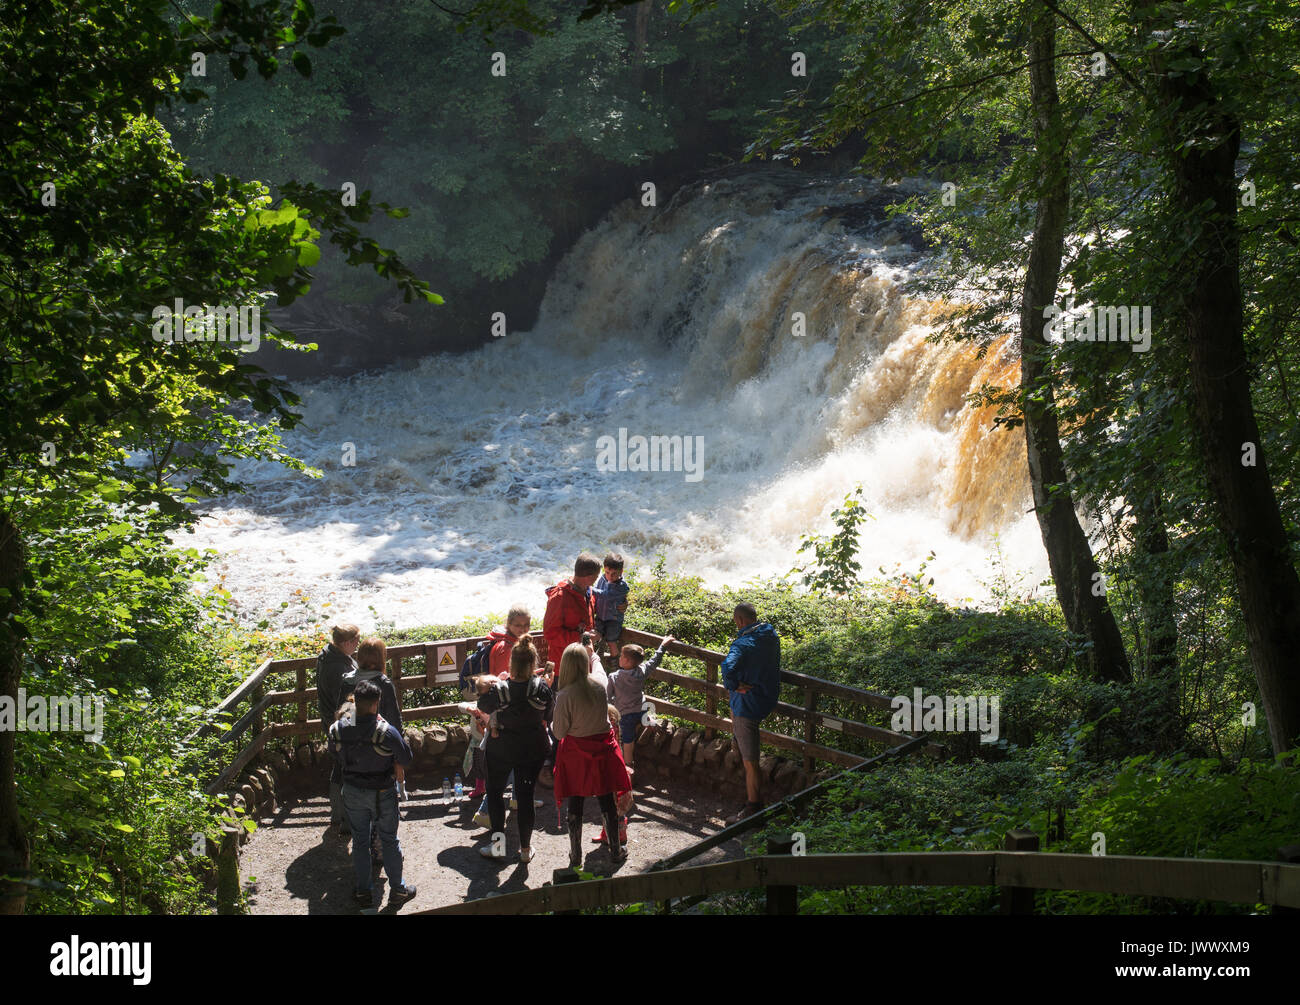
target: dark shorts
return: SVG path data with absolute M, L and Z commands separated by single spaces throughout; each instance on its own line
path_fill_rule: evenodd
M 733 715 L 732 719 L 735 741 L 743 761 L 757 762 L 759 758 L 759 720 Z
M 639 712 L 625 714 L 620 716 L 620 739 L 622 743 L 635 743 L 637 726 L 641 723 L 643 713 Z
M 606 641 L 617 643 L 621 637 L 623 626 L 622 621 L 595 619 L 593 623 L 596 636 Z

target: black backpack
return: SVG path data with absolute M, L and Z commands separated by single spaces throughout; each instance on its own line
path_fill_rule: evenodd
M 459 678 L 459 689 L 463 693 L 468 689 L 470 678 L 489 673 L 489 654 L 495 644 L 494 640 L 486 639 L 479 643 L 475 650 L 469 654 L 462 667 Z
M 528 680 L 526 695 L 527 704 L 537 711 L 543 711 L 547 705 L 547 700 L 543 699 L 541 691 L 544 683 L 539 676 L 533 676 Z M 509 681 L 499 680 L 492 685 L 497 694 L 499 703 L 499 710 L 503 711 L 509 707 L 511 699 Z

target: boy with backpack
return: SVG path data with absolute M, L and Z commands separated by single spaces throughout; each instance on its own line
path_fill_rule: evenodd
M 399 819 L 394 764 L 408 765 L 413 754 L 402 733 L 379 715 L 380 689 L 373 680 L 361 680 L 354 689 L 355 716 L 336 719 L 329 729 L 329 748 L 339 763 L 342 774 L 342 798 L 353 833 L 354 901 L 365 908 L 372 904 L 371 858 L 366 837 L 374 826 L 382 843 L 384 868 L 391 886 L 391 901 L 399 904 L 416 896 L 416 887 L 403 883 L 403 857 L 397 835 Z

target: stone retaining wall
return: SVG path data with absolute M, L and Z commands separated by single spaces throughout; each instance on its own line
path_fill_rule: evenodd
M 677 779 L 734 801 L 744 802 L 746 795 L 744 770 L 740 755 L 729 735 L 720 735 L 709 742 L 702 730 L 660 722 L 655 728 L 643 730 L 636 744 L 634 760 L 638 779 L 653 781 L 657 786 L 668 787 Z M 810 774 L 803 769 L 802 760 L 790 760 L 764 753 L 760 759 L 763 800 L 769 803 L 806 788 L 827 775 L 825 769 Z
M 675 781 L 719 795 L 721 800 L 743 804 L 746 797 L 744 768 L 730 735 L 707 740 L 703 731 L 663 722 L 643 731 L 636 745 L 635 767 L 639 782 L 653 782 L 656 787 L 670 788 Z M 248 818 L 259 820 L 276 815 L 285 800 L 325 794 L 332 762 L 323 739 L 292 737 L 264 750 L 255 762 L 256 767 L 244 773 L 232 791 L 231 806 L 240 808 Z M 404 732 L 414 756 L 407 770 L 408 780 L 420 789 L 435 789 L 461 769 L 469 738 L 469 729 L 461 723 L 440 723 L 407 727 Z M 829 766 L 811 774 L 803 769 L 802 762 L 764 753 L 760 760 L 764 802 L 771 803 L 814 784 L 830 772 Z M 222 821 L 238 846 L 246 841 L 250 833 L 238 823 L 239 813 Z

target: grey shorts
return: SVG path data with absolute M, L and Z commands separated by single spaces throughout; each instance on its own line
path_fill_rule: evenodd
M 594 619 L 593 625 L 594 631 L 598 638 L 613 643 L 617 643 L 621 637 L 623 626 L 622 621 Z
M 759 758 L 759 720 L 733 715 L 732 720 L 734 737 L 743 761 L 757 762 Z

